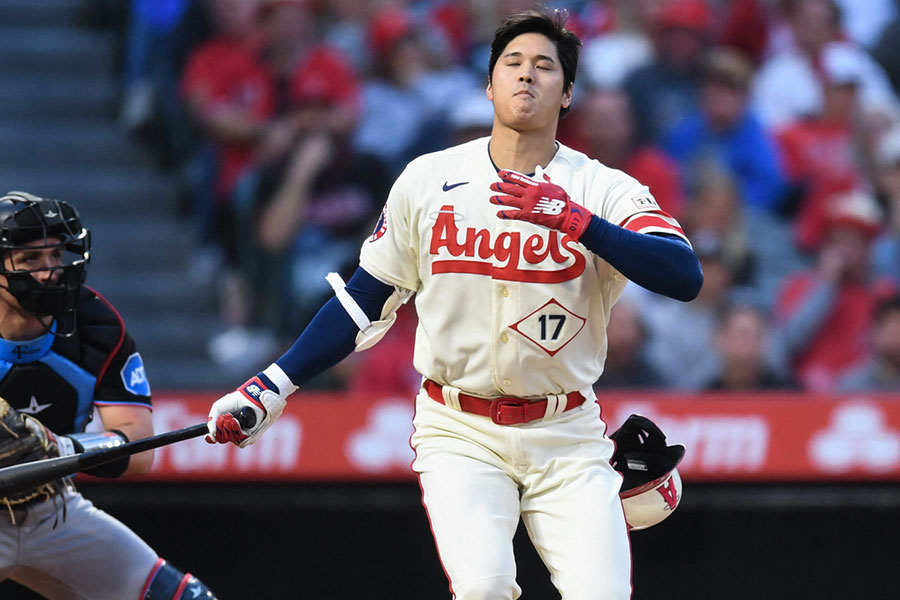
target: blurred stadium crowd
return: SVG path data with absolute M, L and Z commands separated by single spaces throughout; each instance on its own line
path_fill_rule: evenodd
M 607 368 L 597 387 L 716 390 L 900 391 L 900 99 L 900 3 L 890 0 L 557 0 L 549 6 L 568 10 L 569 24 L 584 42 L 572 110 L 560 123 L 559 140 L 646 183 L 662 207 L 681 222 L 702 261 L 706 281 L 698 299 L 686 305 L 630 286 L 611 314 Z M 278 357 L 331 292 L 324 275 L 333 269 L 347 276 L 357 264 L 359 245 L 373 227 L 394 178 L 412 157 L 491 132 L 492 108 L 484 96 L 489 39 L 503 15 L 535 4 L 516 0 L 131 0 L 130 4 L 96 1 L 100 9 L 115 12 L 122 42 L 122 124 L 157 150 L 161 163 L 182 177 L 185 209 L 194 219 L 197 241 L 189 277 L 217 286 L 224 331 L 208 345 L 217 362 Z M 391 334 L 375 348 L 345 361 L 320 385 L 408 395 L 420 384 L 410 365 L 416 316 L 408 305 Z

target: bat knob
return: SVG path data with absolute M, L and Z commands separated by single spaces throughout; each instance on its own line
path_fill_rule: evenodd
M 248 430 L 254 427 L 257 422 L 256 413 L 250 406 L 243 406 L 240 410 L 233 414 L 233 415 L 243 429 Z

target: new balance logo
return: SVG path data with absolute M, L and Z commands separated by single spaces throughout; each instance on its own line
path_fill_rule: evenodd
M 263 390 L 261 387 L 255 384 L 251 384 L 245 387 L 245 392 L 249 395 L 255 398 L 259 398 Z
M 535 204 L 532 213 L 541 213 L 549 215 L 557 215 L 561 214 L 563 209 L 566 205 L 565 200 L 555 199 L 543 198 Z

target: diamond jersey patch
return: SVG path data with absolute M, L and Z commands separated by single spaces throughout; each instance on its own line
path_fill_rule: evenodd
M 565 308 L 556 299 L 552 298 L 538 309 L 509 327 L 544 350 L 548 355 L 553 356 L 572 340 L 583 328 L 586 323 L 586 319 Z

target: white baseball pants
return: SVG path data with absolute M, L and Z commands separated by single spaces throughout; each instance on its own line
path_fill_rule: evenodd
M 423 498 L 441 562 L 450 581 L 451 592 L 456 600 L 512 600 L 519 597 L 512 541 L 521 515 L 531 540 L 564 600 L 625 600 L 631 597 L 631 560 L 629 538 L 619 495 L 621 476 L 608 464 L 615 446 L 604 434 L 606 429 L 593 395 L 581 406 L 556 417 L 521 425 L 496 425 L 488 418 L 461 412 L 434 401 L 423 390 L 416 399 L 415 431 L 410 441 L 417 455 L 412 466 L 419 476 Z

